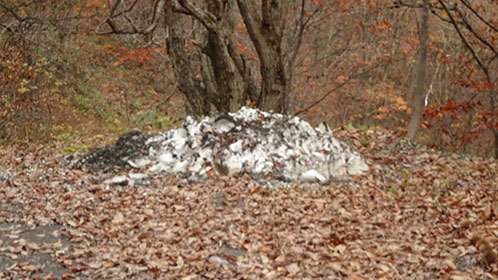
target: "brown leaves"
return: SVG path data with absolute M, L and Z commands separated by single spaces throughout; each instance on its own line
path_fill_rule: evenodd
M 176 176 L 154 178 L 149 186 L 109 186 L 99 183 L 116 174 L 96 175 L 74 172 L 49 172 L 42 167 L 32 167 L 30 177 L 19 173 L 9 178 L 12 183 L 0 182 L 0 222 L 36 224 L 60 224 L 62 228 L 53 235 L 54 230 L 47 231 L 44 238 L 67 238 L 71 246 L 59 244 L 47 245 L 40 241 L 21 236 L 24 231 L 12 230 L 0 234 L 0 259 L 9 258 L 9 267 L 2 266 L 0 276 L 13 275 L 26 276 L 48 272 L 47 267 L 25 259 L 26 255 L 45 250 L 53 257 L 53 262 L 66 270 L 57 276 L 81 278 L 177 278 L 194 279 L 200 277 L 214 278 L 267 277 L 271 278 L 412 279 L 417 277 L 458 279 L 481 278 L 485 274 L 496 275 L 498 268 L 495 259 L 498 234 L 496 219 L 496 163 L 488 160 L 454 158 L 402 146 L 395 136 L 379 132 L 367 132 L 377 140 L 366 147 L 358 143 L 373 166 L 372 172 L 355 178 L 355 187 L 346 187 L 347 182 L 339 182 L 334 187 L 306 186 L 271 190 L 260 187 L 249 188 L 237 179 L 227 177 L 196 185 Z M 343 131 L 334 134 L 359 139 L 363 136 L 354 131 Z M 37 174 L 49 175 L 49 180 L 35 180 Z

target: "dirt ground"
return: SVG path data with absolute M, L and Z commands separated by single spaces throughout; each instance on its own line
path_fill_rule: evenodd
M 67 275 L 71 272 L 56 260 L 57 255 L 71 249 L 71 242 L 62 234 L 63 226 L 58 224 L 48 225 L 37 225 L 31 222 L 23 220 L 22 213 L 22 209 L 6 202 L 0 202 L 0 275 L 2 279 L 21 279 L 23 275 L 28 276 L 33 279 L 38 278 L 53 278 L 60 279 Z M 8 273 L 9 270 L 20 272 L 16 275 Z

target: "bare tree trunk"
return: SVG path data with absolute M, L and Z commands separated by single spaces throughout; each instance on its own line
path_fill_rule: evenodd
M 165 8 L 165 23 L 168 27 L 169 35 L 166 42 L 168 51 L 179 86 L 180 91 L 183 93 L 187 114 L 198 116 L 208 115 L 210 111 L 210 102 L 213 98 L 211 96 L 213 90 L 210 90 L 209 83 L 203 85 L 196 76 L 196 71 L 192 70 L 199 68 L 202 62 L 199 53 L 187 50 L 186 47 L 189 40 L 182 24 L 185 20 L 180 14 L 173 12 L 174 6 L 174 1 L 170 1 Z
M 184 97 L 187 113 L 197 116 L 208 115 L 213 107 L 218 111 L 225 112 L 236 111 L 248 101 L 262 109 L 284 113 L 288 111 L 294 62 L 303 37 L 303 31 L 307 22 L 305 8 L 306 0 L 264 0 L 259 3 L 255 0 L 240 1 L 228 0 L 156 0 L 152 6 L 154 12 L 149 20 L 151 26 L 143 28 L 129 17 L 137 2 L 127 5 L 126 1 L 116 0 L 112 6 L 109 15 L 101 26 L 107 25 L 110 31 L 100 31 L 100 34 L 140 34 L 148 36 L 156 29 L 158 20 L 164 12 L 164 26 L 168 34 L 166 42 L 178 85 Z M 259 72 L 251 68 L 253 57 L 240 51 L 234 33 L 241 16 L 246 27 L 250 38 L 258 55 L 260 67 Z M 294 17 L 295 28 L 293 33 L 286 31 L 286 15 L 299 10 L 301 15 Z M 257 79 L 261 76 L 261 82 Z
M 494 139 L 495 143 L 494 148 L 494 157 L 498 159 L 498 130 L 493 130 Z
M 420 125 L 422 114 L 424 94 L 426 78 L 427 55 L 428 49 L 428 31 L 429 9 L 430 4 L 429 0 L 424 0 L 423 3 L 421 24 L 420 37 L 420 54 L 418 64 L 417 77 L 415 90 L 414 94 L 412 108 L 413 106 L 413 111 L 407 134 L 407 139 L 413 140 Z
M 180 87 L 185 97 L 187 108 L 192 107 L 191 113 L 197 116 L 209 114 L 212 104 L 218 111 L 225 112 L 235 111 L 245 104 L 246 99 L 260 97 L 257 81 L 246 60 L 238 50 L 233 34 L 236 25 L 237 5 L 235 1 L 205 1 L 193 3 L 188 0 L 178 0 L 180 7 L 176 6 L 176 1 L 169 1 L 170 5 L 166 15 L 166 24 L 170 33 L 168 40 L 168 48 Z M 199 30 L 190 30 L 199 36 L 193 41 L 190 34 L 189 41 L 193 42 L 195 50 L 186 49 L 187 41 L 181 35 L 186 34 L 189 27 L 184 24 L 187 19 L 199 24 Z M 196 74 L 200 73 L 200 77 Z
M 261 6 L 261 14 L 257 10 L 257 3 L 253 0 L 238 0 L 240 13 L 248 31 L 250 37 L 254 44 L 260 60 L 260 69 L 262 80 L 261 94 L 256 106 L 267 111 L 272 110 L 277 112 L 286 113 L 288 110 L 288 102 L 291 86 L 291 80 L 289 73 L 289 69 L 285 67 L 283 48 L 282 49 L 285 22 L 284 15 L 284 0 L 263 0 Z
M 498 129 L 494 128 L 494 126 L 491 127 L 491 128 L 494 138 L 494 158 L 498 159 Z M 495 91 L 490 91 L 489 93 L 490 95 L 491 107 L 493 111 L 496 111 L 497 105 L 496 94 L 498 93 Z M 497 118 L 496 116 L 492 118 L 492 123 L 498 122 Z M 491 82 L 490 76 L 488 74 L 487 76 L 488 82 Z
M 218 95 L 220 102 L 220 106 L 219 111 L 230 112 L 238 110 L 242 105 L 242 101 L 244 84 L 240 73 L 242 66 L 238 68 L 236 64 L 242 64 L 241 59 L 239 54 L 235 54 L 233 58 L 230 53 L 231 48 L 235 48 L 235 43 L 232 38 L 235 25 L 236 4 L 232 1 L 227 1 L 223 3 L 219 2 L 214 2 L 207 1 L 207 11 L 216 16 L 217 20 L 213 26 L 207 26 L 207 42 L 202 50 L 210 59 L 210 63 L 213 69 L 214 78 L 218 91 L 223 94 Z

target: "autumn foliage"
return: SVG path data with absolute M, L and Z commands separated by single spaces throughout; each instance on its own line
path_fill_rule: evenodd
M 498 4 L 496 0 L 431 0 L 428 20 L 426 82 L 416 85 L 421 48 L 421 0 L 212 0 L 0 0 L 0 279 L 12 279 L 364 279 L 498 279 L 498 162 L 493 157 L 498 157 Z M 165 131 L 179 125 L 188 112 L 199 115 L 246 106 L 264 106 L 259 97 L 263 89 L 286 94 L 285 106 L 274 106 L 316 124 L 326 120 L 335 136 L 363 155 L 369 164 L 370 172 L 326 185 L 297 185 L 290 188 L 269 189 L 264 186 L 251 187 L 239 178 L 214 175 L 205 182 L 194 182 L 182 174 L 167 176 L 148 176 L 145 185 L 113 185 L 104 181 L 122 174 L 89 172 L 73 169 L 71 158 L 110 142 L 123 132 L 137 128 L 145 132 Z M 417 87 L 423 89 L 423 108 L 415 142 L 406 139 Z M 285 3 L 285 14 L 263 8 Z M 211 98 L 195 110 L 190 99 Z M 267 56 L 255 42 L 275 47 Z M 232 86 L 233 96 L 222 94 L 222 86 Z M 239 11 L 237 4 L 246 5 L 245 21 Z M 255 34 L 264 28 L 273 32 Z M 272 64 L 281 68 L 264 69 Z M 265 17 L 265 25 L 256 20 Z

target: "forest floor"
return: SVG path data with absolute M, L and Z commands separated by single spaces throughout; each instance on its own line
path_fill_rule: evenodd
M 43 278 L 58 279 L 312 279 L 498 279 L 496 253 L 498 249 L 498 162 L 494 160 L 446 154 L 411 144 L 398 134 L 385 131 L 360 131 L 338 130 L 333 133 L 364 155 L 372 169 L 368 173 L 350 178 L 361 187 L 348 187 L 338 183 L 325 186 L 313 185 L 297 185 L 290 188 L 268 189 L 263 186 L 250 188 L 235 178 L 222 177 L 203 183 L 193 183 L 180 176 L 155 176 L 147 186 L 110 186 L 102 182 L 120 173 L 94 173 L 73 169 L 62 164 L 64 153 L 58 143 L 42 146 L 12 146 L 0 148 L 0 279 Z

